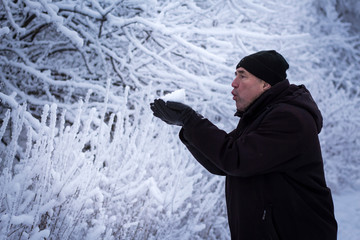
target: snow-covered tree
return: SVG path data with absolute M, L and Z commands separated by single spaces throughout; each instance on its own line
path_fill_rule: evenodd
M 235 0 L 190 1 L 70 0 L 58 1 L 2 0 L 0 4 L 0 172 L 0 236 L 9 239 L 148 239 L 229 239 L 228 234 L 222 178 L 212 176 L 201 168 L 180 143 L 177 137 L 178 128 L 166 126 L 152 117 L 149 104 L 152 100 L 177 89 L 187 89 L 187 103 L 225 130 L 231 130 L 238 121 L 233 116 L 235 106 L 230 97 L 231 83 L 236 64 L 245 55 L 264 49 L 276 49 L 288 59 L 290 66 L 288 76 L 291 83 L 306 84 L 315 97 L 324 116 L 324 128 L 320 136 L 329 186 L 336 191 L 344 187 L 356 187 L 360 185 L 359 114 L 359 37 L 344 17 L 345 1 L 283 0 L 279 1 Z

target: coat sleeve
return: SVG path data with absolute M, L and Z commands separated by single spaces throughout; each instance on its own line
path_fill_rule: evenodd
M 184 133 L 184 129 L 182 129 L 179 134 L 180 139 L 194 157 L 201 165 L 211 173 L 217 175 L 225 176 L 226 174 L 221 170 L 204 155 L 186 140 L 183 133 Z
M 298 109 L 294 109 L 286 106 L 276 108 L 269 112 L 255 129 L 252 129 L 237 138 L 219 129 L 208 120 L 203 118 L 198 118 L 194 116 L 187 125 L 183 127 L 183 136 L 191 147 L 190 151 L 195 152 L 213 166 L 228 175 L 245 177 L 279 171 L 293 170 L 303 164 L 293 161 L 297 156 L 305 151 L 311 151 L 311 145 L 316 145 L 317 133 L 315 123 L 310 114 L 306 110 Z

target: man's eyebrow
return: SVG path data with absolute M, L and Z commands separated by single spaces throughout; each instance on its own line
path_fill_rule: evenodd
M 236 70 L 236 73 L 243 74 L 246 72 L 243 70 Z

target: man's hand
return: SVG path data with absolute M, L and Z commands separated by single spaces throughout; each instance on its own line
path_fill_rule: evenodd
M 190 107 L 186 105 L 179 102 L 167 101 L 166 103 L 161 99 L 156 99 L 152 104 L 151 102 L 150 106 L 154 116 L 159 118 L 165 122 L 172 125 L 184 126 L 184 125 L 189 118 L 190 118 L 192 114 L 196 114 L 194 110 Z

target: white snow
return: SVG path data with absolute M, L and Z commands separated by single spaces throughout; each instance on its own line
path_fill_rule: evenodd
M 46 239 L 48 238 L 50 234 L 50 230 L 48 229 L 46 229 L 39 231 L 38 227 L 37 229 L 36 227 L 35 232 L 29 239 L 30 240 L 37 240 Z
M 260 1 L 256 0 L 228 1 L 194 1 L 183 3 L 168 0 L 144 2 L 140 0 L 126 1 L 119 0 L 61 1 L 41 0 L 3 1 L 4 16 L 0 22 L 0 239 L 181 239 L 230 239 L 226 212 L 223 177 L 216 177 L 206 172 L 193 158 L 179 140 L 177 128 L 164 124 L 153 117 L 148 103 L 160 97 L 165 101 L 187 102 L 203 115 L 225 130 L 232 131 L 239 120 L 233 116 L 235 106 L 230 94 L 234 68 L 240 58 L 257 50 L 274 48 L 285 55 L 291 66 L 288 72 L 290 83 L 307 85 L 324 115 L 324 128 L 320 135 L 327 179 L 336 191 L 333 196 L 336 216 L 339 226 L 339 240 L 358 240 L 360 235 L 360 193 L 356 191 L 343 191 L 343 186 L 360 186 L 359 141 L 359 86 L 360 72 L 356 65 L 359 60 L 359 35 L 349 36 L 347 20 L 357 24 L 359 4 L 353 5 L 358 0 L 343 1 L 340 5 L 342 17 L 336 11 L 335 1 L 291 0 Z M 162 97 L 169 89 L 174 91 Z M 352 15 L 346 16 L 349 9 Z
M 338 240 L 359 240 L 360 234 L 360 191 L 346 191 L 341 194 L 335 194 L 333 195 L 335 211 L 335 216 L 337 220 L 338 224 Z
M 33 224 L 33 217 L 35 216 L 28 214 L 21 214 L 23 215 L 16 216 L 12 216 L 11 219 L 11 223 L 16 225 L 18 224 L 22 224 L 30 226 Z
M 2 35 L 5 35 L 9 33 L 10 31 L 11 30 L 7 27 L 1 27 L 0 30 L 0 37 L 2 37 Z
M 162 97 L 160 98 L 163 99 L 165 101 L 172 101 L 184 103 L 186 102 L 186 93 L 185 89 L 179 89 L 174 91 L 170 93 L 169 93 Z

